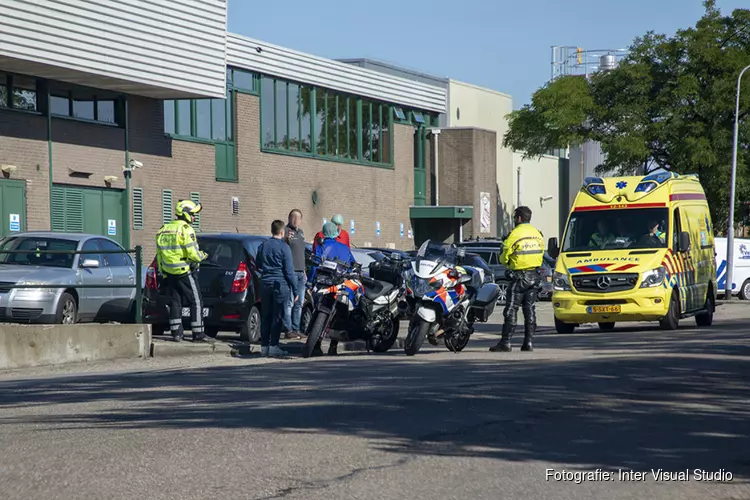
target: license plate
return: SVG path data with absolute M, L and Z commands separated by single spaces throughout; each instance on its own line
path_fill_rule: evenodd
M 621 313 L 621 306 L 617 305 L 613 305 L 611 306 L 592 306 L 588 307 L 588 313 L 596 314 Z
M 182 316 L 185 317 L 190 317 L 190 308 L 182 308 Z M 209 309 L 207 308 L 203 308 L 202 315 L 204 317 L 208 317 L 209 313 Z

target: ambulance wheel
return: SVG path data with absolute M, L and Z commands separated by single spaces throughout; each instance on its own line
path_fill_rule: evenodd
M 750 278 L 743 283 L 743 284 L 740 290 L 739 297 L 742 300 L 750 300 Z
M 695 316 L 696 325 L 700 327 L 709 327 L 712 325 L 715 308 L 712 288 L 709 288 L 704 309 L 706 312 L 699 314 Z
M 601 331 L 610 331 L 614 330 L 615 326 L 615 322 L 599 322 L 598 325 Z
M 679 294 L 677 290 L 673 290 L 667 315 L 659 322 L 661 330 L 676 330 L 679 325 L 680 313 Z
M 565 323 L 559 320 L 555 316 L 555 326 L 557 333 L 562 334 L 570 334 L 574 333 L 575 327 L 577 325 L 573 324 Z

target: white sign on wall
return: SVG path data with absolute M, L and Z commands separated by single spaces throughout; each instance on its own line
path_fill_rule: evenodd
M 350 234 L 353 235 L 355 234 L 355 222 L 353 218 L 351 221 L 350 219 Z
M 117 225 L 116 220 L 112 219 L 108 219 L 108 235 L 113 236 L 117 235 Z
M 379 220 L 377 223 L 376 221 L 376 235 L 379 236 L 380 236 L 380 234 L 381 226 Z
M 9 217 L 9 230 L 12 232 L 18 232 L 21 230 L 20 227 L 20 215 L 18 214 L 10 214 Z
M 400 225 L 400 237 L 403 238 L 404 236 L 404 225 L 402 222 Z
M 480 233 L 491 233 L 492 214 L 491 203 L 491 198 L 490 193 L 482 192 L 480 195 Z

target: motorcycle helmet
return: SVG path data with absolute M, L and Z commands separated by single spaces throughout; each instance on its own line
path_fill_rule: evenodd
M 195 215 L 201 212 L 203 206 L 199 203 L 196 203 L 191 200 L 182 200 L 177 203 L 175 214 L 177 219 L 183 220 L 190 224 L 194 223 L 195 219 Z

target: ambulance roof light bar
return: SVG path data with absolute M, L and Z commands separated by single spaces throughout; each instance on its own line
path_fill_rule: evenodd
M 589 194 L 594 195 L 606 194 L 606 188 L 603 179 L 599 177 L 586 177 L 584 180 L 584 188 Z

